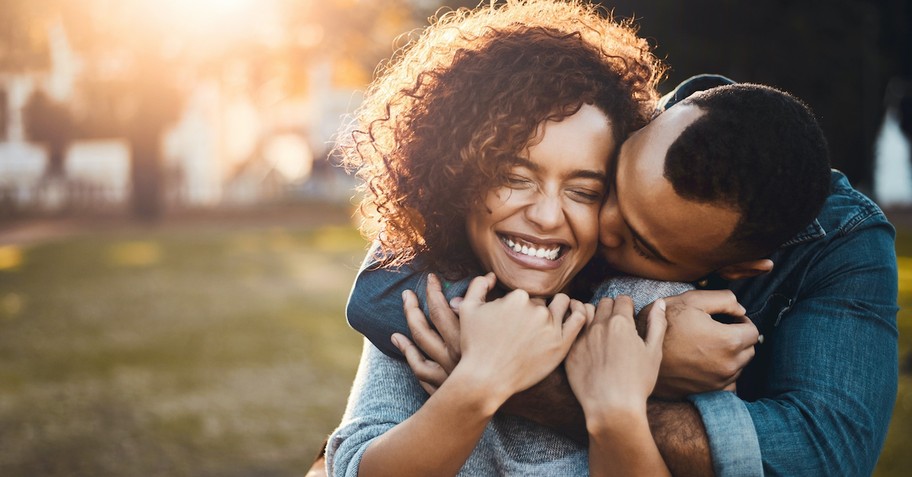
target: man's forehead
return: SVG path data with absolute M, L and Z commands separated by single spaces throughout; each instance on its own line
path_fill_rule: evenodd
M 736 211 L 715 205 L 687 200 L 678 195 L 673 186 L 664 175 L 664 165 L 668 149 L 686 128 L 706 113 L 695 105 L 681 104 L 668 110 L 628 140 L 618 160 L 615 181 L 618 204 L 629 228 L 634 230 L 674 263 L 683 254 L 708 253 L 712 247 L 725 243 L 733 230 L 740 216 Z
M 695 105 L 685 103 L 675 106 L 660 114 L 637 133 L 638 136 L 646 136 L 641 139 L 659 140 L 666 150 L 680 135 L 690 125 L 705 114 L 704 110 Z

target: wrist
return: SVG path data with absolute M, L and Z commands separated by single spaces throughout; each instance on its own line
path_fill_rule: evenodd
M 461 395 L 460 400 L 470 408 L 476 410 L 486 416 L 491 417 L 514 393 L 503 386 L 503 380 L 493 379 L 491 373 L 482 368 L 466 365 L 461 362 L 447 379 L 441 388 L 448 386 L 456 391 Z
M 644 425 L 648 427 L 647 411 L 646 402 L 639 402 L 623 403 L 593 408 L 584 407 L 584 412 L 587 431 L 591 437 L 608 437 L 615 438 L 620 437 L 630 430 Z

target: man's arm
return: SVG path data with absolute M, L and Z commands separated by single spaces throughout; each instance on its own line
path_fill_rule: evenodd
M 675 476 L 710 476 L 714 475 L 708 440 L 700 415 L 694 406 L 687 402 L 675 402 L 652 399 L 647 403 L 647 412 L 650 429 L 661 454 L 667 466 Z
M 352 287 L 346 307 L 346 319 L 351 327 L 366 337 L 387 356 L 402 360 L 402 354 L 391 342 L 391 336 L 396 333 L 411 337 L 403 311 L 402 293 L 408 290 L 414 291 L 418 297 L 419 305 L 425 313 L 429 312 L 426 297 L 429 273 L 422 271 L 422 257 L 418 256 L 412 263 L 395 268 L 380 267 L 379 258 L 384 253 L 376 242 L 365 257 Z M 441 283 L 445 303 L 450 299 L 463 296 L 467 290 L 471 277 L 461 280 Z
M 756 438 L 755 467 L 761 460 L 765 475 L 870 475 L 875 467 L 886 433 L 895 400 L 898 373 L 896 313 L 897 279 L 891 227 L 883 224 L 837 238 L 815 257 L 805 275 L 797 299 L 787 307 L 774 313 L 760 352 L 762 368 L 746 370 L 746 379 L 759 386 L 757 394 L 746 402 L 729 393 L 713 393 L 690 397 L 703 417 L 717 475 L 730 475 L 727 470 L 732 463 L 725 449 L 743 449 L 746 435 Z

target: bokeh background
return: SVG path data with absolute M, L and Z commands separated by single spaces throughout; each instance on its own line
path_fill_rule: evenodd
M 361 339 L 344 323 L 344 301 L 366 245 L 354 228 L 353 180 L 335 165 L 329 153 L 377 66 L 442 6 L 473 6 L 478 2 L 421 0 L 0 0 L 0 475 L 284 476 L 304 474 L 321 440 L 338 422 L 358 359 Z M 620 17 L 633 18 L 671 67 L 663 92 L 693 74 L 716 71 L 737 80 L 772 84 L 804 98 L 818 114 L 831 145 L 834 164 L 884 207 L 896 227 L 900 274 L 900 388 L 893 421 L 876 476 L 907 475 L 912 466 L 912 346 L 912 163 L 912 5 L 906 0 L 863 0 L 738 2 L 723 0 L 621 0 L 600 2 Z

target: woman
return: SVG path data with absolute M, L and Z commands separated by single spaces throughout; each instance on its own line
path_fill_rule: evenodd
M 566 296 L 574 278 L 594 255 L 598 241 L 597 216 L 607 184 L 610 162 L 624 136 L 645 124 L 654 109 L 659 68 L 646 43 L 636 37 L 630 27 L 600 17 L 592 8 L 576 3 L 535 0 L 445 15 L 408 46 L 370 87 L 351 144 L 343 148 L 348 166 L 357 170 L 365 185 L 364 213 L 379 226 L 372 234 L 384 251 L 374 256 L 382 267 L 409 265 L 442 272 L 450 279 L 488 273 L 472 281 L 460 310 L 462 358 L 445 383 L 428 398 L 405 364 L 386 357 L 367 343 L 343 423 L 332 436 L 328 448 L 328 465 L 333 475 L 434 475 L 544 472 L 548 474 L 583 473 L 588 469 L 585 448 L 520 419 L 493 415 L 508 397 L 535 384 L 563 361 L 581 328 L 592 319 L 592 310 Z M 527 309 L 522 321 L 500 319 L 502 307 Z M 554 297 L 547 306 L 534 297 Z M 582 393 L 588 385 L 576 378 Z

